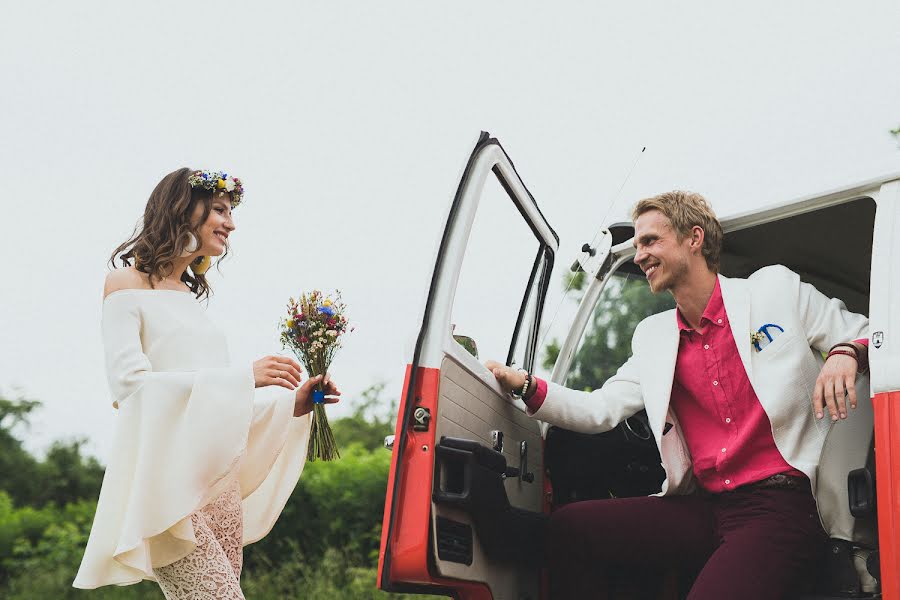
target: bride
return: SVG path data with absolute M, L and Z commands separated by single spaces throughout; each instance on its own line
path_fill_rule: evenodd
M 244 199 L 241 181 L 224 173 L 181 169 L 167 175 L 154 189 L 145 208 L 142 227 L 113 253 L 110 263 L 123 262 L 107 275 L 104 292 L 102 326 L 107 375 L 117 416 L 116 431 L 88 544 L 73 586 L 83 588 L 137 583 L 143 579 L 157 580 L 167 600 L 184 598 L 243 599 L 239 584 L 243 546 L 259 540 L 270 531 L 297 482 L 306 460 L 313 389 L 322 376 L 301 383 L 300 364 L 287 357 L 267 356 L 249 365 L 230 366 L 224 337 L 197 300 L 209 296 L 210 286 L 205 275 L 211 257 L 227 253 L 229 235 L 236 229 L 231 212 Z M 326 402 L 337 402 L 338 390 L 325 376 Z M 282 386 L 282 392 L 256 398 L 255 387 Z

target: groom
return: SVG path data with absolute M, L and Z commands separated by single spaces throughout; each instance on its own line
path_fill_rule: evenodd
M 553 599 L 606 597 L 605 568 L 649 569 L 673 566 L 699 573 L 689 596 L 691 600 L 781 598 L 808 573 L 826 539 L 812 493 L 819 458 L 827 430 L 856 407 L 855 376 L 867 367 L 866 317 L 848 312 L 841 301 L 827 298 L 784 266 L 765 267 L 743 280 L 718 275 L 723 229 L 705 199 L 698 194 L 674 191 L 640 201 L 634 209 L 636 264 L 643 270 L 653 293 L 671 292 L 678 308 L 644 319 L 633 333 L 631 358 L 599 389 L 589 393 L 564 388 L 492 361 L 486 363 L 504 389 L 524 398 L 530 416 L 570 430 L 592 433 L 606 431 L 645 408 L 667 474 L 659 496 L 575 502 L 558 509 L 550 517 L 548 550 Z M 816 353 L 829 352 L 824 367 Z

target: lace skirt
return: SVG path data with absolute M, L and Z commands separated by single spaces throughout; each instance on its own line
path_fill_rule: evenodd
M 239 582 L 243 561 L 242 549 L 243 521 L 240 487 L 235 480 L 224 492 L 207 505 L 190 516 L 198 545 L 190 554 L 171 564 L 154 569 L 154 574 L 167 600 L 244 600 Z

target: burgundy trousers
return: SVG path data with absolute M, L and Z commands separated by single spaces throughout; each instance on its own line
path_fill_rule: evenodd
M 694 579 L 688 600 L 778 600 L 794 593 L 811 580 L 816 565 L 826 547 L 827 536 L 823 530 L 810 491 L 772 488 L 745 489 L 717 494 L 697 494 L 688 496 L 648 497 L 585 501 L 563 506 L 551 515 L 548 533 L 548 555 L 552 600 L 616 598 L 610 592 L 611 581 L 633 580 L 625 587 L 632 590 L 675 567 L 683 577 Z M 646 591 L 636 597 L 653 598 Z

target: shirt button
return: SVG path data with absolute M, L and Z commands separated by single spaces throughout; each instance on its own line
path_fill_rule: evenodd
M 727 417 L 726 416 L 725 421 L 726 423 L 730 423 L 731 421 L 731 419 Z
M 718 319 L 717 322 L 717 323 L 721 324 L 723 321 L 722 319 Z
M 717 386 L 719 382 L 716 380 L 714 380 L 713 383 L 714 386 Z
M 729 479 L 725 479 L 724 483 L 727 485 L 729 485 L 731 482 L 731 480 Z
M 709 345 L 707 343 L 705 346 L 704 344 L 704 349 L 708 350 L 709 349 Z
M 721 451 L 723 453 L 725 453 L 726 452 L 726 448 L 722 448 Z

